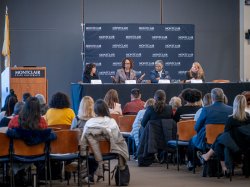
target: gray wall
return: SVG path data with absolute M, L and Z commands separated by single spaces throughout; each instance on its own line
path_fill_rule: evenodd
M 86 23 L 161 23 L 160 6 L 160 0 L 84 0 L 84 7 L 83 0 L 1 0 L 0 9 L 0 43 L 2 47 L 3 35 L 4 11 L 6 1 L 9 7 L 11 38 L 11 64 L 19 66 L 28 65 L 47 66 L 47 76 L 49 83 L 49 96 L 58 91 L 63 91 L 70 95 L 70 83 L 81 80 L 82 74 L 82 63 L 80 54 L 81 50 L 82 39 L 80 23 L 82 22 L 84 11 L 84 19 Z M 195 58 L 204 66 L 207 81 L 221 78 L 236 81 L 239 79 L 239 39 L 238 41 L 239 10 L 238 1 L 231 0 L 163 0 L 163 23 L 170 24 L 195 24 L 196 31 L 195 48 Z

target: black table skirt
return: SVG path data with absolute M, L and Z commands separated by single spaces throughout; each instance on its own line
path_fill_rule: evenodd
M 152 98 L 156 90 L 161 89 L 165 91 L 167 98 L 167 102 L 174 96 L 178 96 L 181 91 L 186 88 L 195 88 L 201 90 L 203 95 L 211 91 L 212 88 L 218 87 L 223 89 L 227 97 L 228 97 L 229 105 L 232 105 L 234 99 L 236 95 L 241 93 L 244 91 L 250 91 L 250 83 L 244 82 L 246 83 L 212 83 L 182 84 L 126 84 L 85 84 L 71 83 L 71 87 L 72 107 L 76 114 L 78 110 L 79 104 L 83 96 L 91 96 L 95 100 L 101 98 L 103 99 L 106 93 L 109 89 L 113 89 L 117 90 L 119 97 L 120 102 L 123 107 L 126 102 L 130 101 L 130 90 L 134 88 L 139 88 L 142 94 L 142 100 L 146 101 L 148 98 Z

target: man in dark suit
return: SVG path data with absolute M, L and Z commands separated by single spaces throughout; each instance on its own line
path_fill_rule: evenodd
M 202 150 L 206 149 L 205 148 L 205 144 L 206 126 L 208 124 L 225 124 L 230 114 L 231 116 L 233 112 L 233 108 L 223 103 L 224 102 L 224 98 L 225 96 L 223 90 L 220 88 L 215 88 L 211 90 L 212 105 L 207 106 L 202 109 L 200 116 L 197 121 L 195 125 L 195 129 L 197 133 L 198 134 L 194 136 L 190 142 L 189 149 L 189 161 L 193 161 L 193 151 L 191 151 L 195 148 Z
M 161 79 L 169 79 L 170 81 L 170 77 L 168 73 L 168 72 L 163 69 L 164 67 L 164 65 L 162 64 L 164 64 L 162 60 L 156 60 L 155 63 L 155 70 L 151 71 L 150 73 L 150 77 L 151 83 L 159 83 L 157 82 Z

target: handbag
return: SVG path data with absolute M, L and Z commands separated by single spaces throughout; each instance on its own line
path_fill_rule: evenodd
M 130 181 L 130 173 L 128 165 L 125 165 L 125 169 L 122 170 L 118 167 L 120 166 L 116 166 L 112 172 L 113 173 L 112 177 L 112 179 L 114 174 L 115 174 L 115 178 L 116 186 L 128 186 Z

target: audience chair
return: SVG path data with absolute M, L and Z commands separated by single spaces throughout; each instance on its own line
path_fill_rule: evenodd
M 116 122 L 119 126 L 119 117 L 123 115 L 119 114 L 110 114 L 111 118 L 115 119 Z
M 129 138 L 130 134 L 130 133 L 132 130 L 132 126 L 136 117 L 136 115 L 123 115 L 125 116 L 120 116 L 119 119 L 119 123 L 118 123 L 120 130 L 121 133 L 126 140 L 128 145 L 128 153 L 130 150 L 130 145 L 135 145 L 134 144 L 134 142 L 129 142 L 133 140 L 134 139 Z M 134 146 L 133 146 L 133 150 L 135 149 Z M 129 158 L 130 160 L 130 155 Z M 134 152 L 133 153 L 134 155 Z
M 194 128 L 196 121 L 192 120 L 182 120 L 184 121 L 179 121 L 177 124 L 177 136 L 176 140 L 172 140 L 168 141 L 168 146 L 176 149 L 177 161 L 177 168 L 179 172 L 180 159 L 179 158 L 179 147 L 188 147 L 190 139 L 196 134 L 196 130 L 195 132 Z
M 65 124 L 56 124 L 52 125 L 49 125 L 48 128 L 50 128 L 55 131 L 62 130 L 66 130 L 70 129 L 71 125 Z
M 102 155 L 103 161 L 108 161 L 108 171 L 109 183 L 110 186 L 111 182 L 111 177 L 110 173 L 111 173 L 110 165 L 110 161 L 114 159 L 117 159 L 119 163 L 119 158 L 118 154 L 109 152 L 111 151 L 110 141 L 108 140 L 102 139 L 104 140 L 99 140 L 99 149 Z M 89 145 L 89 148 L 87 150 L 87 160 L 91 159 L 95 159 L 93 151 L 91 145 Z M 89 176 L 89 168 L 87 164 L 87 168 L 88 174 Z M 90 182 L 88 182 L 88 186 L 90 186 Z M 88 162 L 87 163 L 88 165 Z M 104 181 L 104 178 L 103 179 Z
M 0 132 L 0 143 L 1 141 L 0 150 L 0 163 L 3 164 L 3 169 L 2 173 L 3 175 L 2 180 L 3 178 L 3 184 L 5 184 L 5 180 L 7 175 L 7 163 L 11 162 L 10 161 L 10 149 L 9 151 L 10 145 L 10 140 L 8 136 L 7 137 L 5 133 Z M 12 182 L 11 185 L 12 187 Z
M 45 170 L 45 183 L 47 187 L 47 157 L 49 149 L 46 143 L 42 143 L 35 145 L 27 145 L 23 140 L 19 139 L 11 139 L 11 143 L 12 145 L 10 150 L 11 154 L 9 155 L 11 155 L 10 160 L 11 158 L 10 164 L 11 178 L 11 182 L 13 186 L 15 186 L 13 168 L 13 164 L 16 163 L 26 163 L 31 164 L 37 162 L 44 162 Z M 37 185 L 37 178 L 35 173 L 32 177 L 32 183 L 33 185 Z
M 81 159 L 80 154 L 79 143 L 80 135 L 78 130 L 61 130 L 59 131 L 55 131 L 57 138 L 56 140 L 52 141 L 50 145 L 49 164 L 49 172 L 50 182 L 50 186 L 52 186 L 51 173 L 51 162 L 52 160 L 63 161 L 70 161 L 77 160 L 78 162 L 78 185 L 80 185 L 81 187 L 80 172 Z M 68 186 L 69 184 L 69 178 L 68 180 Z
M 216 80 L 212 80 L 213 83 L 229 83 L 230 81 L 231 80 L 218 79 Z

